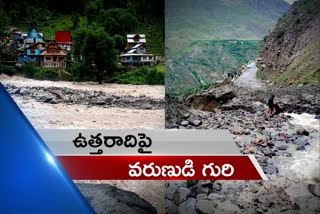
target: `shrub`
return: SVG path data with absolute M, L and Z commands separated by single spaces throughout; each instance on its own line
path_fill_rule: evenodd
M 58 69 L 54 68 L 39 68 L 34 75 L 35 80 L 36 79 L 45 80 L 59 80 L 59 73 Z
M 154 85 L 159 84 L 164 84 L 165 80 L 165 73 L 157 70 L 154 68 L 145 67 L 141 67 L 136 69 L 132 71 L 129 71 L 116 77 L 115 80 L 117 83 L 130 84 L 137 84 L 135 85 L 144 84 Z
M 281 39 L 284 35 L 286 33 L 282 30 L 278 30 L 280 31 L 276 31 L 275 34 L 277 39 Z
M 64 70 L 60 70 L 60 75 L 62 80 L 67 81 L 72 81 L 73 80 L 72 75 L 68 72 Z
M 21 70 L 26 76 L 31 78 L 34 77 L 34 74 L 37 73 L 40 68 L 35 66 L 33 63 L 27 63 L 23 65 L 21 69 Z
M 93 67 L 82 62 L 73 62 L 67 69 L 68 72 L 71 76 L 73 81 L 95 81 L 96 77 L 96 75 L 95 70 L 92 68 Z
M 3 73 L 11 76 L 12 75 L 16 72 L 16 70 L 15 66 L 0 65 L 0 74 Z

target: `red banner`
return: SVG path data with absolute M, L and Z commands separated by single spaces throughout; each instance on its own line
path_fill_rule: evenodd
M 202 156 L 198 155 L 175 155 L 177 156 L 169 155 L 91 155 L 81 156 L 56 156 L 73 179 L 96 180 L 199 180 L 213 179 L 226 180 L 258 180 L 267 179 L 254 157 L 249 155 L 206 155 Z

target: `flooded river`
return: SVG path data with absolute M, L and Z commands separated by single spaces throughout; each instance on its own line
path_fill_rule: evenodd
M 315 115 L 304 113 L 303 114 L 285 113 L 293 118 L 289 122 L 294 125 L 299 126 L 309 131 L 313 129 L 318 130 L 315 132 L 310 132 L 313 140 L 307 140 L 308 144 L 311 144 L 305 146 L 305 151 L 301 151 L 297 150 L 297 145 L 293 144 L 289 145 L 288 151 L 293 156 L 290 158 L 278 158 L 279 164 L 279 173 L 287 176 L 290 175 L 298 179 L 301 179 L 313 181 L 320 181 L 320 131 L 320 120 L 315 119 Z

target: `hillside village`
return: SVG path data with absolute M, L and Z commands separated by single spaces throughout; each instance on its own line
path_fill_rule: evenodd
M 67 59 L 73 60 L 74 47 L 71 32 L 67 30 L 55 31 L 55 39 L 46 39 L 43 34 L 35 28 L 33 28 L 28 32 L 22 32 L 15 28 L 11 28 L 8 33 L 7 37 L 2 40 L 2 44 L 7 44 L 8 50 L 14 53 L 17 64 L 26 63 L 32 63 L 41 67 L 62 68 L 67 68 Z M 159 62 L 160 57 L 147 52 L 146 43 L 146 38 L 145 34 L 128 34 L 125 49 L 118 55 L 118 63 L 122 65 L 139 66 L 148 65 L 146 66 L 151 66 Z

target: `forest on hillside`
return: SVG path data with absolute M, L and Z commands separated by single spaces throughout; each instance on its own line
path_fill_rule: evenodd
M 235 74 L 243 65 L 258 57 L 258 52 L 261 42 L 264 38 L 272 29 L 277 21 L 288 8 L 289 4 L 283 0 L 270 0 L 266 1 L 252 0 L 239 0 L 235 1 L 223 0 L 213 0 L 209 1 L 203 0 L 168 0 L 165 5 L 166 49 L 167 64 L 166 81 L 166 93 L 169 95 L 184 95 L 200 89 L 206 88 L 225 78 L 228 73 Z
M 119 1 L 115 0 L 110 0 L 106 1 L 102 0 L 72 0 L 68 1 L 56 0 L 32 0 L 26 1 L 10 0 L 0 0 L 0 26 L 1 38 L 3 38 L 9 29 L 13 27 L 27 33 L 30 29 L 35 28 L 43 33 L 45 39 L 53 39 L 55 31 L 63 30 L 67 30 L 71 31 L 74 45 L 74 61 L 70 62 L 66 69 L 70 80 L 92 80 L 96 78 L 106 78 L 111 81 L 128 82 L 127 77 L 135 83 L 142 84 L 148 82 L 136 80 L 144 70 L 153 70 L 148 68 L 138 68 L 136 74 L 133 70 L 130 75 L 119 76 L 119 72 L 114 72 L 119 69 L 116 65 L 117 61 L 117 56 L 124 48 L 126 44 L 126 35 L 132 33 L 141 33 L 146 35 L 147 41 L 147 47 L 149 52 L 160 56 L 164 56 L 164 1 L 158 0 L 123 0 Z M 50 77 L 52 72 L 45 72 L 31 66 L 26 66 L 26 73 L 32 76 L 40 77 L 44 74 Z M 157 76 L 164 83 L 164 72 L 161 66 L 156 66 L 155 71 L 145 72 Z M 11 60 L 12 56 L 2 51 L 0 56 L 1 60 Z M 92 72 L 91 64 L 95 64 L 95 68 L 98 72 Z M 0 70 L 11 70 L 7 67 Z M 127 68 L 120 69 L 125 72 Z M 34 75 L 34 73 L 41 73 L 40 75 Z

